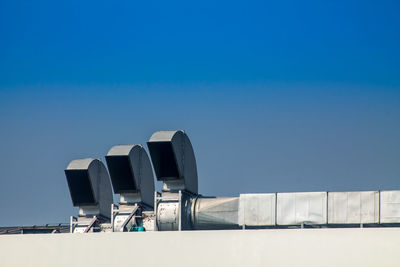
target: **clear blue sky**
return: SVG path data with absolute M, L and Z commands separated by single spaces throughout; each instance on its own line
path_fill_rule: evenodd
M 400 189 L 400 1 L 115 1 L 3 1 L 0 5 L 0 212 L 0 225 L 22 225 L 67 222 L 69 216 L 78 214 L 73 208 L 63 170 L 72 159 L 86 157 L 103 157 L 112 146 L 118 144 L 145 143 L 154 131 L 166 129 L 185 129 L 192 141 L 198 164 L 200 193 L 204 195 L 234 196 L 245 192 L 330 191 Z

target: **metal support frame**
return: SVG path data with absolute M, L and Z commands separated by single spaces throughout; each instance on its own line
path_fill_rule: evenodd
M 182 192 L 183 191 L 179 190 L 179 197 L 178 212 L 179 216 L 178 214 L 178 231 L 181 231 L 182 229 Z
M 133 217 L 134 219 L 134 223 L 137 227 L 137 223 L 136 218 L 137 217 L 135 213 L 138 211 L 139 207 L 136 203 L 134 207 L 134 208 L 122 225 L 123 232 L 124 230 L 129 222 L 130 222 Z M 126 230 L 129 231 L 129 229 Z
M 84 233 L 88 233 L 94 226 L 98 219 L 97 220 L 97 216 L 94 216 L 90 222 L 89 224 L 84 231 Z
M 112 230 L 110 231 L 114 232 L 114 226 L 113 228 L 114 222 L 114 214 L 115 206 L 119 207 L 117 205 L 113 204 L 111 204 L 111 228 Z
M 136 203 L 137 204 L 132 205 L 133 209 L 132 210 L 129 214 L 128 216 L 123 223 L 121 227 L 121 228 L 124 233 L 125 229 L 128 231 L 130 230 L 126 228 L 126 227 L 130 221 L 134 218 L 134 225 L 138 226 L 138 223 L 137 218 L 141 218 L 142 216 L 137 214 L 137 212 L 142 210 L 142 207 Z M 126 214 L 126 212 L 121 212 L 120 207 L 120 206 L 113 204 L 111 206 L 112 217 L 111 215 L 111 222 L 112 232 L 115 232 L 114 227 L 115 218 L 120 214 Z
M 161 198 L 161 194 L 159 192 L 155 191 L 154 192 L 154 217 L 155 215 L 154 220 L 155 220 L 154 225 L 154 231 L 159 231 L 159 229 L 157 221 L 157 212 L 159 200 Z
M 74 233 L 73 232 L 75 228 L 75 226 L 77 222 L 77 218 L 73 216 L 70 216 L 70 233 Z
M 79 223 L 79 218 L 72 216 L 70 216 L 70 233 L 74 233 L 76 227 Z M 88 233 L 95 225 L 99 220 L 97 216 L 94 216 L 86 227 L 83 233 Z

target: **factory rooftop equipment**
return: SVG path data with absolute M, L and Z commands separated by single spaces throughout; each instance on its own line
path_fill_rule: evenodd
M 147 143 L 155 172 L 158 180 L 163 182 L 163 191 L 178 192 L 180 189 L 193 194 L 198 194 L 198 182 L 196 161 L 193 149 L 190 140 L 184 131 L 179 130 L 177 131 L 161 131 L 155 132 Z
M 78 219 L 72 218 L 71 221 L 71 231 L 76 232 L 89 232 L 98 231 L 101 223 L 107 222 L 111 217 L 110 208 L 113 201 L 111 185 L 108 173 L 103 163 L 97 159 L 87 158 L 74 160 L 69 164 L 65 171 L 66 176 L 72 200 L 74 206 L 79 207 Z
M 155 132 L 147 142 L 150 158 L 142 145 L 117 145 L 111 148 L 105 157 L 108 169 L 99 159 L 79 159 L 71 161 L 65 170 L 66 177 L 73 205 L 79 208 L 77 217 L 71 216 L 70 225 L 70 232 L 77 233 L 100 232 L 159 231 L 244 229 L 276 228 L 367 227 L 400 226 L 400 190 L 339 192 L 312 192 L 241 194 L 237 197 L 226 197 L 204 196 L 198 193 L 198 178 L 196 160 L 192 145 L 186 133 L 181 130 Z M 0 233 L 30 233 L 61 232 L 65 231 L 65 224 L 63 228 L 51 227 L 40 227 L 8 228 Z M 153 170 L 157 180 L 163 183 L 161 192 L 155 191 Z M 119 203 L 113 204 L 113 192 L 119 195 Z
M 73 205 L 79 208 L 77 217 L 71 216 L 70 224 L 26 227 L 14 227 L 0 228 L 0 243 L 3 252 L 0 262 L 0 266 L 109 266 L 133 264 L 147 266 L 169 265 L 180 266 L 238 266 L 326 266 L 354 266 L 362 265 L 385 266 L 399 266 L 398 256 L 400 229 L 400 191 L 311 192 L 244 194 L 234 197 L 202 196 L 198 190 L 198 179 L 195 154 L 188 136 L 182 131 L 161 131 L 153 134 L 147 144 L 150 158 L 142 145 L 118 145 L 111 148 L 105 157 L 108 169 L 99 159 L 75 159 L 64 169 Z M 164 183 L 161 192 L 155 191 L 153 170 L 157 181 Z M 119 195 L 119 203 L 113 203 L 113 192 Z M 300 228 L 337 228 L 333 229 L 305 229 Z M 123 232 L 140 232 L 154 232 L 140 234 Z M 198 258 L 200 250 L 206 256 Z M 265 229 L 256 231 L 239 229 Z M 199 232 L 195 230 L 221 230 Z M 15 234 L 40 234 L 19 236 Z M 59 234 L 68 231 L 75 234 Z
M 145 215 L 149 213 L 144 211 L 152 211 L 154 203 L 154 179 L 151 164 L 144 148 L 140 145 L 118 145 L 111 148 L 106 157 L 107 164 L 110 174 L 113 187 L 115 193 L 120 194 L 120 200 L 119 205 L 112 205 L 112 209 L 111 226 L 114 231 L 128 231 L 131 229 L 141 229 Z M 152 212 L 150 212 L 151 217 Z
M 105 157 L 115 193 L 120 195 L 120 201 L 118 205 L 111 203 L 111 188 L 107 172 L 103 164 L 98 160 L 89 159 L 72 161 L 65 171 L 74 206 L 79 206 L 79 216 L 73 231 L 77 233 L 80 226 L 85 233 L 89 231 L 90 223 L 97 219 L 100 231 L 158 231 L 257 228 L 281 228 L 297 226 L 304 227 L 329 227 L 380 226 L 400 224 L 400 191 L 329 192 L 266 193 L 262 194 L 242 194 L 238 197 L 208 197 L 200 195 L 198 191 L 198 176 L 195 155 L 191 142 L 183 130 L 155 132 L 147 143 L 152 164 L 157 180 L 163 182 L 162 192 L 154 192 L 153 170 L 145 149 L 140 145 L 120 145 L 112 147 Z

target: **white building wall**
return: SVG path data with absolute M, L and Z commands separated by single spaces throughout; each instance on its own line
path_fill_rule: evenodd
M 354 266 L 400 266 L 399 254 L 400 248 L 400 228 L 348 228 L 346 229 L 286 229 L 252 230 L 165 232 L 75 234 L 21 235 L 6 235 L 0 236 L 0 266 L 38 266 L 42 267 L 85 266 L 204 266 Z

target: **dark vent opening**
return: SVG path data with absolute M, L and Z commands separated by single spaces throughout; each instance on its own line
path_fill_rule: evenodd
M 148 142 L 149 151 L 151 156 L 151 158 L 155 171 L 156 175 L 158 179 L 165 177 L 173 177 L 176 179 L 180 178 L 176 162 L 175 155 L 173 152 L 172 144 L 169 142 Z
M 134 176 L 129 156 L 106 156 L 106 160 L 115 194 L 116 193 L 124 193 L 135 192 L 137 189 L 135 183 Z
M 72 200 L 74 206 L 91 205 L 96 204 L 90 180 L 89 179 L 89 175 L 87 170 L 65 170 L 65 172 Z

